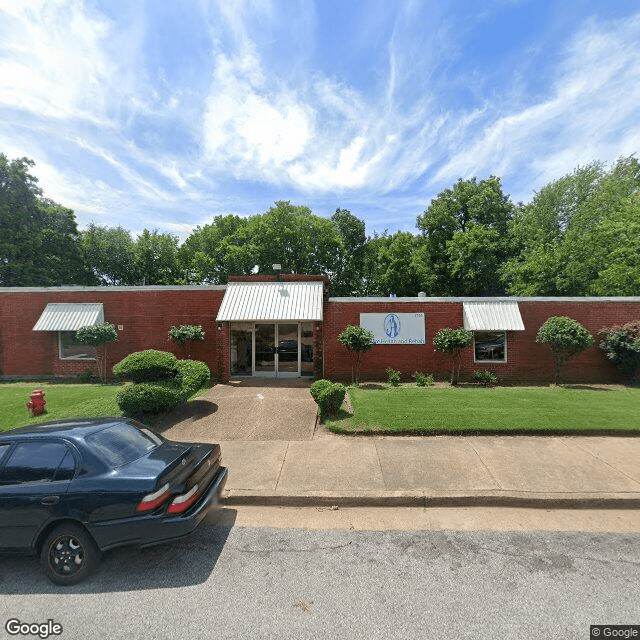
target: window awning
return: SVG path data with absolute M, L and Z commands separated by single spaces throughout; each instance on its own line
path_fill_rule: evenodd
M 229 283 L 217 316 L 217 321 L 279 321 L 283 320 L 300 321 L 323 320 L 323 282 L 282 282 L 235 282 Z
M 519 331 L 525 329 L 519 309 L 517 301 L 497 301 L 483 301 L 463 302 L 463 312 L 464 328 L 471 331 Z
M 75 331 L 81 327 L 104 323 L 103 303 L 48 303 L 42 314 L 33 328 L 34 331 Z

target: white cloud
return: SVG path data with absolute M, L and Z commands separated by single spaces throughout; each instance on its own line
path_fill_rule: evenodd
M 566 58 L 556 71 L 553 95 L 543 102 L 509 114 L 494 114 L 495 120 L 488 120 L 493 107 L 487 106 L 483 128 L 478 135 L 472 135 L 478 126 L 477 122 L 460 127 L 460 131 L 470 139 L 470 143 L 461 142 L 452 157 L 432 178 L 432 183 L 448 182 L 459 177 L 481 176 L 491 173 L 503 176 L 523 172 L 534 179 L 536 188 L 571 171 L 578 165 L 597 160 L 607 161 L 638 150 L 640 135 L 635 124 L 640 119 L 640 59 L 637 54 L 637 44 L 640 40 L 640 15 L 628 20 L 601 24 L 591 21 L 580 31 L 566 51 Z
M 264 171 L 278 169 L 304 151 L 309 138 L 313 113 L 305 104 L 297 101 L 295 94 L 285 89 L 268 91 L 264 89 L 265 79 L 256 56 L 248 53 L 240 58 L 233 59 L 221 54 L 217 57 L 217 65 L 213 85 L 213 92 L 208 98 L 204 119 L 205 141 L 205 151 L 209 160 L 219 167 L 229 162 L 238 164 L 236 172 L 245 172 L 252 164 Z
M 20 108 L 41 116 L 58 118 L 75 117 L 103 120 L 108 96 L 106 92 L 115 69 L 113 64 L 103 50 L 102 43 L 110 35 L 111 24 L 102 17 L 87 15 L 81 2 L 65 2 L 61 0 L 31 0 L 16 2 L 5 0 L 0 6 L 5 15 L 1 22 L 2 51 L 0 55 L 0 103 Z

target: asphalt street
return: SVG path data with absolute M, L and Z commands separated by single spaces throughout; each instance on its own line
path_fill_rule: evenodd
M 9 635 L 4 626 L 10 618 L 34 624 L 51 620 L 61 625 L 63 640 L 115 638 L 138 640 L 228 638 L 288 638 L 457 639 L 588 639 L 590 624 L 639 624 L 640 581 L 640 533 L 405 531 L 320 531 L 204 525 L 192 536 L 178 543 L 145 550 L 121 549 L 106 554 L 96 574 L 85 583 L 66 589 L 47 582 L 34 558 L 0 558 L 0 638 L 21 637 Z

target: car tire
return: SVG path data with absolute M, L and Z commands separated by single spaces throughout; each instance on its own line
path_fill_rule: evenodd
M 40 560 L 46 575 L 54 583 L 65 586 L 79 583 L 92 573 L 100 563 L 100 552 L 92 537 L 83 527 L 74 523 L 64 523 L 56 527 L 47 537 L 41 549 Z

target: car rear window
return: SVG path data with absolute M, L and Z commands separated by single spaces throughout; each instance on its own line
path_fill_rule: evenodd
M 151 433 L 146 433 L 128 424 L 120 423 L 89 435 L 85 439 L 87 443 L 95 453 L 112 467 L 119 467 L 134 461 L 156 448 L 161 441 L 153 437 Z
M 17 444 L 5 465 L 0 476 L 0 484 L 41 483 L 50 482 L 54 480 L 68 480 L 73 477 L 75 470 L 75 461 L 69 449 L 65 444 L 56 442 L 31 442 Z M 61 470 L 60 477 L 54 477 L 63 463 L 68 470 L 66 474 Z

